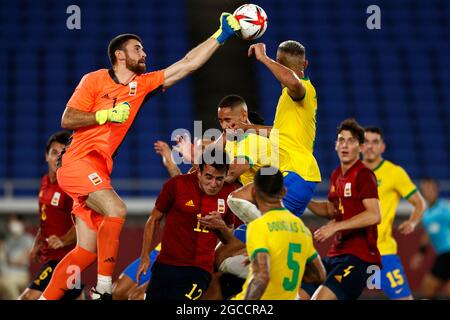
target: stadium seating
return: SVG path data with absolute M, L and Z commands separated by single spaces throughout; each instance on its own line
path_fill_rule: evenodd
M 0 65 L 3 70 L 0 74 L 0 90 L 1 108 L 9 118 L 0 117 L 0 179 L 10 179 L 39 178 L 44 172 L 43 156 L 46 138 L 53 132 L 60 129 L 60 119 L 66 103 L 83 74 L 109 65 L 107 50 L 108 41 L 117 34 L 130 32 L 139 34 L 144 41 L 148 70 L 155 70 L 164 68 L 182 57 L 190 47 L 185 18 L 185 2 L 180 0 L 168 1 L 153 0 L 136 2 L 131 5 L 124 1 L 77 1 L 82 13 L 81 30 L 68 31 L 66 27 L 66 8 L 73 3 L 69 1 L 48 1 L 18 1 L 1 3 L 0 42 Z M 144 105 L 135 124 L 119 151 L 120 155 L 115 163 L 113 176 L 117 178 L 139 179 L 166 178 L 167 174 L 161 165 L 161 158 L 153 151 L 153 143 L 157 138 L 169 142 L 172 129 L 183 127 L 191 128 L 193 119 L 193 103 L 191 95 L 191 79 L 186 79 L 170 89 L 170 94 L 161 94 Z M 125 195 L 140 195 L 136 192 L 130 194 L 125 191 Z
M 363 125 L 376 125 L 384 129 L 388 146 L 385 157 L 401 165 L 416 179 L 425 176 L 433 176 L 443 180 L 449 180 L 450 146 L 449 122 L 450 106 L 450 71 L 449 28 L 450 5 L 449 1 L 378 1 L 382 14 L 382 29 L 370 31 L 366 27 L 366 9 L 371 3 L 358 6 L 350 1 L 325 0 L 321 1 L 307 0 L 297 1 L 282 0 L 261 2 L 269 16 L 269 27 L 264 37 L 268 53 L 274 57 L 279 39 L 295 39 L 305 44 L 310 65 L 307 73 L 316 87 L 319 107 L 318 112 L 316 154 L 324 179 L 339 162 L 333 149 L 335 129 L 340 121 L 348 117 L 354 117 Z M 276 82 L 264 66 L 258 64 L 264 116 L 268 119 L 272 119 L 279 91 Z
M 377 1 L 382 10 L 382 30 L 367 30 L 366 25 L 366 9 L 370 1 L 356 5 L 350 1 L 320 0 L 259 1 L 269 15 L 269 28 L 261 40 L 266 43 L 268 54 L 273 57 L 280 39 L 297 39 L 306 46 L 310 65 L 307 74 L 316 86 L 319 106 L 317 124 L 316 154 L 324 179 L 338 163 L 333 149 L 335 130 L 340 121 L 348 117 L 355 117 L 364 125 L 377 125 L 385 130 L 387 145 L 386 157 L 403 166 L 416 179 L 427 174 L 443 180 L 450 180 L 450 90 L 450 42 L 450 2 L 445 0 L 425 1 Z M 148 68 L 153 70 L 162 68 L 181 58 L 190 47 L 185 0 L 152 0 L 129 3 L 117 0 L 78 1 L 82 16 L 81 30 L 67 31 L 65 9 L 72 4 L 69 0 L 59 1 L 44 0 L 40 1 L 3 1 L 0 5 L 0 90 L 1 112 L 9 117 L 0 117 L 0 179 L 37 178 L 44 172 L 43 157 L 43 145 L 50 133 L 60 129 L 60 116 L 69 97 L 83 74 L 109 64 L 106 52 L 107 43 L 116 33 L 133 32 L 141 35 L 148 55 Z M 167 176 L 160 164 L 160 158 L 153 150 L 153 142 L 157 139 L 169 141 L 172 130 L 182 127 L 192 130 L 192 121 L 203 117 L 193 115 L 193 102 L 190 77 L 171 88 L 168 94 L 159 95 L 145 105 L 122 147 L 114 169 L 113 177 L 137 179 L 163 178 Z M 273 117 L 279 94 L 279 86 L 269 70 L 257 63 L 261 105 L 264 116 L 269 123 Z

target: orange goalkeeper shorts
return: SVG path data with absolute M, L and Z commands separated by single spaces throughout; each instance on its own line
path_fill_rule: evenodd
M 87 206 L 86 201 L 89 194 L 93 192 L 105 189 L 112 189 L 110 182 L 109 172 L 107 168 L 106 160 L 95 152 L 93 152 L 81 159 L 73 161 L 66 165 L 64 163 L 57 171 L 57 180 L 59 185 L 73 200 L 73 204 L 72 213 L 76 216 L 80 217 L 87 225 L 90 229 L 97 230 L 103 219 L 103 215 L 93 210 Z

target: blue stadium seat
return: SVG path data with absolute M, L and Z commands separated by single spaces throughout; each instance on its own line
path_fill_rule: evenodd
M 269 16 L 269 27 L 262 40 L 267 45 L 268 53 L 273 54 L 281 39 L 295 39 L 305 44 L 310 65 L 307 72 L 317 90 L 319 106 L 317 128 L 316 155 L 325 179 L 338 162 L 334 149 L 335 129 L 344 118 L 355 117 L 364 125 L 375 124 L 385 130 L 388 147 L 386 156 L 405 167 L 414 176 L 429 174 L 450 181 L 450 137 L 448 133 L 450 120 L 450 50 L 448 21 L 450 2 L 440 1 L 431 3 L 417 0 L 401 1 L 382 0 L 377 3 L 383 8 L 382 30 L 370 31 L 365 28 L 365 7 L 350 1 L 280 0 L 261 3 Z M 73 1 L 66 0 L 58 1 L 45 0 L 41 1 L 0 1 L 0 68 L 9 72 L 0 72 L 0 101 L 8 100 L 8 105 L 0 104 L 10 115 L 8 122 L 0 117 L 0 179 L 4 177 L 38 178 L 42 173 L 42 145 L 52 132 L 60 129 L 60 118 L 66 104 L 84 73 L 109 66 L 106 48 L 108 41 L 115 35 L 126 32 L 134 32 L 142 36 L 150 70 L 164 68 L 183 56 L 191 48 L 185 2 L 181 0 L 164 1 L 158 0 L 141 1 L 131 4 L 121 0 L 95 1 L 80 0 L 76 3 L 82 8 L 82 29 L 70 31 L 65 28 L 67 15 L 62 14 Z M 114 177 L 139 179 L 162 178 L 166 176 L 159 157 L 153 150 L 153 142 L 157 139 L 170 140 L 170 131 L 181 126 L 192 130 L 192 120 L 203 117 L 195 114 L 191 85 L 193 80 L 189 77 L 145 105 L 121 148 L 114 172 Z M 272 123 L 280 91 L 279 84 L 265 66 L 256 63 L 262 113 L 268 125 Z M 10 155 L 14 162 L 6 164 L 6 155 Z M 13 150 L 6 150 L 13 144 L 19 146 Z

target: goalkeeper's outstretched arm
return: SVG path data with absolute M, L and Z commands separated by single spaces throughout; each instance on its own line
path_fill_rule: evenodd
M 208 39 L 193 49 L 182 59 L 168 67 L 165 71 L 164 76 L 165 78 L 163 86 L 165 88 L 169 87 L 198 69 L 206 63 L 217 49 L 240 28 L 239 22 L 229 13 L 222 13 L 220 20 L 220 28 Z

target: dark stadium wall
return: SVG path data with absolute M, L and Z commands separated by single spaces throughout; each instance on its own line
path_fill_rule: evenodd
M 250 110 L 259 111 L 259 88 L 256 79 L 256 68 L 254 59 L 248 59 L 247 54 L 248 48 L 251 43 L 234 37 L 227 41 L 203 67 L 192 75 L 194 82 L 193 88 L 194 92 L 195 120 L 203 120 L 203 131 L 209 128 L 220 128 L 217 119 L 216 107 L 223 96 L 230 94 L 239 94 L 246 100 Z M 190 22 L 189 29 L 191 45 L 195 46 L 211 35 L 217 30 L 219 23 L 219 17 L 222 12 L 232 12 L 241 5 L 248 2 L 235 0 L 218 1 L 188 0 L 186 4 L 188 20 Z

